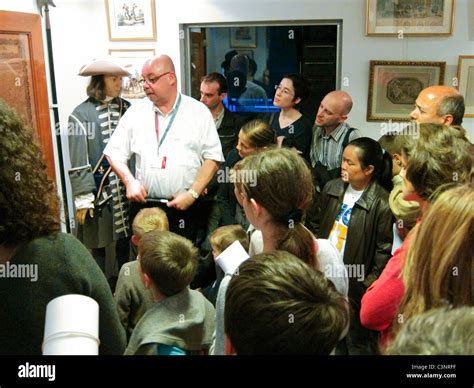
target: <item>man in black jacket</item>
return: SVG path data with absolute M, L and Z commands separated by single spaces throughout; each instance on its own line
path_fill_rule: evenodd
M 245 123 L 245 120 L 236 113 L 231 112 L 222 104 L 227 95 L 227 82 L 225 77 L 219 73 L 213 72 L 203 77 L 201 81 L 200 91 L 201 95 L 200 101 L 208 107 L 214 119 L 218 133 L 222 148 L 223 154 L 226 159 L 230 151 L 235 148 L 241 126 Z M 207 194 L 202 198 L 204 209 L 202 220 L 199 230 L 198 241 L 202 255 L 208 258 L 199 263 L 198 273 L 192 285 L 194 287 L 199 287 L 204 286 L 213 281 L 212 271 L 214 267 L 214 263 L 212 258 L 209 254 L 211 249 L 208 241 L 208 237 L 219 225 L 221 214 L 216 198 L 219 183 L 217 177 L 221 174 L 217 173 L 207 187 Z M 211 272 L 211 277 L 206 281 L 202 280 Z
M 227 82 L 224 76 L 215 72 L 209 74 L 202 78 L 200 89 L 201 96 L 200 101 L 208 107 L 214 119 L 223 150 L 224 157 L 227 157 L 228 152 L 236 146 L 238 133 L 244 121 L 238 114 L 231 112 L 222 104 L 227 95 Z

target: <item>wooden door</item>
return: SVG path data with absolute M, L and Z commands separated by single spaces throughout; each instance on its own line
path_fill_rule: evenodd
M 48 176 L 54 181 L 55 176 L 51 129 L 45 66 L 43 50 L 41 20 L 40 15 L 16 12 L 0 11 L 0 97 L 19 112 L 27 125 L 31 126 L 36 134 L 44 155 L 48 170 Z
M 206 52 L 204 44 L 205 37 L 204 35 L 205 33 L 203 28 L 202 32 L 191 32 L 191 58 L 192 62 L 191 67 L 191 96 L 199 100 L 200 98 L 200 92 L 201 78 L 206 75 Z

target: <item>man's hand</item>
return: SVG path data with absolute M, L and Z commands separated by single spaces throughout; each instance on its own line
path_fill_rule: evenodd
M 191 193 L 187 192 L 183 192 L 175 193 L 173 196 L 173 200 L 167 203 L 167 207 L 172 207 L 177 209 L 183 211 L 187 210 L 194 202 L 195 200 L 191 194 Z
M 89 215 L 92 219 L 94 216 L 94 209 L 92 208 L 86 208 L 82 209 L 78 209 L 76 212 L 76 216 L 77 220 L 80 225 L 84 225 L 87 214 L 89 211 Z
M 142 202 L 142 203 L 146 202 L 147 194 L 146 190 L 142 184 L 137 180 L 133 178 L 126 186 L 126 192 L 127 198 L 131 201 L 138 202 Z

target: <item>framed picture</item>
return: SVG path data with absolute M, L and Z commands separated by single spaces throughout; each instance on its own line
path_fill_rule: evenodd
M 143 87 L 139 82 L 141 75 L 142 67 L 145 61 L 155 55 L 155 49 L 110 49 L 109 54 L 113 57 L 117 58 L 120 63 L 128 69 L 131 73 L 131 77 L 124 77 L 122 87 L 122 92 L 121 97 L 130 100 L 137 100 L 146 97 Z
M 455 0 L 366 0 L 366 35 L 448 35 L 452 34 L 455 9 Z
M 249 58 L 253 59 L 254 54 L 253 50 L 235 50 L 239 53 L 237 54 L 242 54 L 247 56 Z
M 242 26 L 244 27 L 230 27 L 230 46 L 233 48 L 256 48 L 257 46 L 256 27 L 248 27 Z
M 406 121 L 410 120 L 409 114 L 413 110 L 416 99 L 420 91 L 425 88 L 432 85 L 440 85 L 444 84 L 445 62 L 410 62 L 388 61 L 370 61 L 369 87 L 368 98 L 367 121 Z
M 155 0 L 105 0 L 106 8 L 109 37 L 110 41 L 141 40 L 156 40 L 155 9 Z
M 458 77 L 459 92 L 464 96 L 465 100 L 465 112 L 464 117 L 474 117 L 474 56 L 459 56 L 458 71 L 457 77 Z

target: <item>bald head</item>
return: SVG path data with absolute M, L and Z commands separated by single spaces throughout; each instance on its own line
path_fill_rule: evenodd
M 142 71 L 142 76 L 145 81 L 143 85 L 147 97 L 158 107 L 164 112 L 170 109 L 176 100 L 177 92 L 177 81 L 173 62 L 168 55 L 160 55 L 146 61 L 143 66 Z
M 146 65 L 148 67 L 150 68 L 158 74 L 160 74 L 168 72 L 175 72 L 175 69 L 174 64 L 171 58 L 167 55 L 159 55 L 147 60 L 144 65 L 144 69 Z
M 315 124 L 330 130 L 335 129 L 340 124 L 346 120 L 348 115 L 352 108 L 352 97 L 346 92 L 338 90 L 340 91 L 333 91 L 327 94 L 322 101 L 318 110 Z
M 434 123 L 448 125 L 461 125 L 465 108 L 464 99 L 455 88 L 443 85 L 434 85 L 423 89 L 419 94 L 416 101 L 415 108 L 410 115 L 417 123 Z
M 351 96 L 346 92 L 344 91 L 339 90 L 337 91 L 333 91 L 327 94 L 325 98 L 327 97 L 331 99 L 335 102 L 338 107 L 338 113 L 339 113 L 346 116 L 350 113 L 353 104 Z

